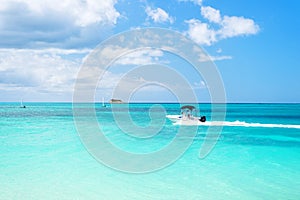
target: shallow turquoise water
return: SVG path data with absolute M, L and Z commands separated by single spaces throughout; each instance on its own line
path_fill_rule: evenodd
M 0 103 L 0 199 L 296 199 L 300 199 L 300 129 L 290 128 L 238 127 L 224 127 L 220 137 L 212 152 L 205 159 L 199 159 L 199 151 L 204 140 L 207 127 L 200 127 L 191 146 L 176 162 L 167 167 L 152 173 L 140 174 L 123 173 L 112 169 L 96 161 L 87 151 L 81 142 L 75 127 L 71 103 L 27 103 L 27 109 L 21 109 L 17 103 Z M 101 105 L 96 105 L 97 118 L 106 137 L 118 147 L 127 151 L 137 153 L 150 153 L 166 146 L 175 137 L 179 127 L 173 126 L 170 121 L 166 121 L 160 132 L 154 137 L 146 139 L 130 137 L 122 132 L 114 122 L 110 107 L 102 108 Z M 226 122 L 240 121 L 249 123 L 268 124 L 300 125 L 300 104 L 228 104 Z M 130 104 L 130 111 L 133 122 L 144 127 L 149 123 L 148 111 L 152 104 Z M 163 104 L 167 114 L 177 114 L 180 106 L 176 104 Z M 200 104 L 201 113 L 210 119 L 210 104 Z M 122 113 L 125 105 L 119 105 L 117 112 Z

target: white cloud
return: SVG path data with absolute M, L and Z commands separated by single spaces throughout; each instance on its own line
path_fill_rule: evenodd
M 53 49 L 45 50 L 38 50 L 22 49 L 18 50 L 14 49 L 0 49 L 0 76 L 1 90 L 22 89 L 22 90 L 27 89 L 33 90 L 36 92 L 40 91 L 57 93 L 64 92 L 68 92 L 72 91 L 75 78 L 81 63 L 81 59 L 68 59 L 63 57 L 73 54 L 85 54 L 85 50 L 80 51 L 74 50 L 57 50 Z
M 38 49 L 23 49 L 5 48 L 0 48 L 0 54 L 7 53 L 13 54 L 14 53 L 27 53 L 29 52 L 33 54 L 59 54 L 63 55 L 78 54 L 87 54 L 91 52 L 93 50 L 91 49 L 86 48 L 82 49 L 60 49 L 56 48 Z
M 216 56 L 208 55 L 200 54 L 199 57 L 198 61 L 201 62 L 214 61 L 229 60 L 233 58 L 230 56 Z
M 1 94 L 11 91 L 22 94 L 26 93 L 35 95 L 26 96 L 25 99 L 31 98 L 36 100 L 40 100 L 40 95 L 43 94 L 45 99 L 52 100 L 56 98 L 58 94 L 62 94 L 67 95 L 66 99 L 70 100 L 72 93 L 75 81 L 77 77 L 77 73 L 80 68 L 84 57 L 92 51 L 89 49 L 59 49 L 51 48 L 38 50 L 34 49 L 0 49 L 0 86 Z M 159 58 L 163 56 L 163 52 L 155 49 L 145 49 L 147 50 L 134 51 L 121 57 L 115 64 L 116 68 L 120 65 L 137 65 L 148 64 L 156 62 Z M 117 72 L 106 71 L 101 80 L 99 88 L 103 89 L 110 94 L 109 92 L 121 78 L 123 72 Z M 90 67 L 85 73 L 81 74 L 81 79 L 86 79 L 87 81 L 86 88 L 93 88 L 93 86 L 89 85 L 91 78 L 94 78 L 95 74 L 99 74 L 100 67 Z M 116 50 L 127 53 L 128 49 L 122 49 L 112 45 L 111 49 L 106 49 L 104 53 L 107 56 Z M 137 79 L 127 80 L 128 84 L 139 82 L 142 82 L 139 76 Z
M 246 35 L 257 34 L 259 30 L 259 26 L 254 22 L 254 20 L 243 17 L 233 16 L 221 16 L 220 11 L 211 7 L 207 7 L 201 6 L 201 13 L 204 19 L 207 19 L 210 23 L 201 22 L 201 21 L 197 19 L 192 19 L 185 22 L 189 25 L 189 30 L 185 33 L 193 40 L 199 44 L 204 45 L 210 45 L 222 39 Z
M 26 13 L 33 17 L 36 16 L 44 17 L 45 16 L 51 16 L 52 14 L 56 14 L 62 17 L 70 18 L 74 21 L 76 25 L 83 26 L 87 26 L 91 24 L 98 23 L 114 23 L 115 25 L 117 18 L 121 15 L 115 10 L 114 5 L 117 1 L 115 0 L 104 0 L 100 1 L 96 0 L 87 0 L 83 1 L 79 0 L 63 0 L 65 1 L 57 0 L 42 0 L 44 1 L 36 0 L 15 0 L 13 1 L 9 0 L 5 0 L 1 2 L 2 6 L 2 11 L 12 11 L 18 7 L 23 7 Z M 60 19 L 63 20 L 63 18 Z
M 199 44 L 206 45 L 211 45 L 212 43 L 217 41 L 216 36 L 216 32 L 212 29 L 211 29 L 207 23 L 204 23 L 196 19 L 192 19 L 185 22 L 189 24 L 189 29 L 187 33 L 189 37 L 197 43 Z
M 194 82 L 193 84 L 193 88 L 196 89 L 206 89 L 207 87 L 206 83 L 202 80 L 199 82 Z
M 97 23 L 106 23 L 110 24 L 111 23 L 116 24 L 117 22 L 118 17 L 121 15 L 115 10 L 114 5 L 117 1 L 115 0 L 106 0 L 102 1 L 94 0 L 87 0 L 86 2 L 80 1 L 80 3 L 79 7 L 76 12 L 75 12 L 78 17 L 76 23 L 81 26 L 86 26 L 90 24 Z
M 110 45 L 101 50 L 102 51 L 98 54 L 102 61 L 104 60 L 108 62 L 112 60 L 114 60 L 113 64 L 118 65 L 140 65 L 151 64 L 155 62 L 162 62 L 166 63 L 167 62 L 160 59 L 164 54 L 163 50 L 151 48 L 146 48 L 140 49 L 133 47 L 130 48 L 124 47 L 117 45 Z M 97 61 L 98 57 L 95 60 Z
M 221 16 L 220 11 L 208 6 L 207 7 L 203 6 L 201 8 L 201 15 L 205 18 L 209 20 L 210 22 L 219 23 L 220 23 L 222 19 Z
M 64 47 L 73 48 L 77 45 L 88 42 L 94 44 L 99 42 L 100 36 L 104 34 L 105 30 L 108 30 L 116 24 L 120 15 L 114 6 L 118 0 L 104 0 L 100 1 L 96 0 L 62 0 L 64 1 L 58 0 L 2 0 L 0 8 L 0 47 L 17 48 L 57 47 L 59 48 Z
M 255 24 L 255 22 L 251 19 L 247 19 L 243 17 L 239 17 L 233 16 L 234 17 L 225 16 L 224 17 L 221 23 L 222 27 L 219 31 L 218 31 L 221 38 L 226 38 L 233 37 L 237 36 L 244 35 L 256 34 L 259 30 L 259 26 Z
M 154 50 L 150 49 L 148 50 L 143 50 L 135 51 L 122 57 L 118 60 L 117 60 L 116 64 L 127 65 L 142 65 L 154 63 L 154 62 L 159 60 L 159 58 L 163 56 L 163 51 L 159 50 Z
M 146 11 L 145 9 L 147 15 L 156 23 L 162 23 L 166 22 L 173 23 L 174 21 L 175 20 L 171 17 L 170 17 L 168 13 L 162 9 L 161 8 L 153 9 L 148 6 L 147 8 L 146 6 Z

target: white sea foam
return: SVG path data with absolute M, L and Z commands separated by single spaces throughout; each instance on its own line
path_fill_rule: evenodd
M 193 126 L 226 126 L 245 127 L 254 127 L 273 128 L 291 128 L 300 129 L 300 125 L 284 124 L 270 124 L 254 123 L 250 123 L 242 121 L 236 121 L 232 122 L 228 121 L 211 121 L 202 122 L 195 120 L 180 120 L 172 124 L 176 125 Z

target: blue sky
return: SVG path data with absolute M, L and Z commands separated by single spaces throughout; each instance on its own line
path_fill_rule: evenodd
M 166 28 L 180 32 L 203 47 L 215 62 L 224 82 L 228 102 L 300 102 L 300 86 L 299 82 L 300 68 L 299 56 L 300 30 L 299 2 L 295 0 L 280 1 L 238 0 L 219 1 L 215 0 L 172 0 L 168 1 L 146 0 L 127 1 L 123 0 L 47 0 L 43 1 L 35 0 L 2 0 L 0 7 L 0 101 L 18 101 L 22 98 L 26 101 L 72 101 L 73 89 L 77 74 L 85 58 L 99 43 L 115 34 L 137 28 L 156 27 Z M 162 52 L 139 52 L 124 58 L 119 63 L 128 66 L 137 65 L 146 60 L 160 62 L 167 65 L 175 64 L 184 66 L 183 61 L 168 55 L 162 58 Z M 154 86 L 158 95 L 148 94 L 147 87 L 134 95 L 135 101 L 172 101 L 174 97 L 168 91 Z M 200 101 L 209 101 L 206 84 L 200 77 L 193 76 L 190 78 Z M 117 81 L 121 74 L 126 68 L 117 68 L 110 70 L 107 82 Z M 102 89 L 100 84 L 96 97 L 111 98 L 108 86 Z M 183 67 L 182 74 L 190 72 L 189 67 Z

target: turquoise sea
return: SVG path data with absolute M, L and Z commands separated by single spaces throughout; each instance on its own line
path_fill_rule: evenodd
M 191 145 L 181 157 L 169 166 L 150 173 L 136 174 L 121 172 L 99 163 L 85 148 L 76 130 L 71 103 L 26 103 L 27 109 L 20 108 L 18 103 L 0 103 L 0 199 L 97 199 L 114 199 L 118 200 L 153 199 L 190 199 L 194 200 L 203 199 L 221 200 L 250 199 L 256 200 L 261 199 L 280 199 L 296 200 L 300 199 L 300 104 L 228 104 L 225 122 L 236 123 L 240 126 L 225 126 L 213 150 L 203 159 L 199 159 L 199 151 L 203 142 L 208 127 L 199 127 Z M 158 135 L 149 138 L 137 138 L 124 134 L 114 121 L 110 106 L 106 107 L 96 104 L 96 115 L 104 134 L 112 143 L 125 151 L 137 153 L 150 153 L 166 146 L 175 137 L 179 127 L 166 120 Z M 153 104 L 129 104 L 130 112 L 133 122 L 144 127 L 149 123 L 149 117 L 148 113 Z M 160 104 L 165 108 L 166 114 L 180 114 L 180 104 Z M 211 113 L 211 104 L 199 104 L 202 115 L 206 115 L 209 121 Z M 123 103 L 114 111 L 121 113 L 125 111 Z

